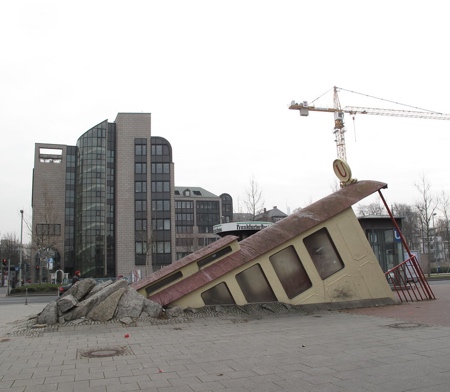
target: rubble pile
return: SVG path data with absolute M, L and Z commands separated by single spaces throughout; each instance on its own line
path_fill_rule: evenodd
M 129 318 L 133 319 L 150 317 L 155 318 L 160 317 L 163 311 L 162 306 L 145 298 L 132 288 L 128 286 L 127 280 L 108 281 L 97 285 L 95 279 L 84 279 L 75 284 L 63 295 L 56 300 L 48 304 L 44 309 L 37 317 L 37 323 L 49 325 L 60 324 L 80 319 L 86 319 L 94 321 L 105 322 L 114 319 L 120 319 Z

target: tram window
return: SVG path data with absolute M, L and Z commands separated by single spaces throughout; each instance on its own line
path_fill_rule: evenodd
M 206 306 L 207 305 L 215 305 L 236 304 L 226 284 L 223 282 L 202 293 L 201 296 Z
M 236 275 L 236 279 L 248 303 L 261 302 L 271 302 L 278 301 L 270 286 L 259 264 L 257 264 Z
M 293 246 L 290 246 L 273 255 L 269 259 L 289 299 L 291 299 L 312 287 L 312 284 Z
M 327 278 L 340 270 L 344 268 L 344 264 L 338 253 L 326 228 L 323 228 L 318 231 L 305 238 L 304 239 L 304 243 L 309 254 L 322 280 Z
M 179 279 L 183 276 L 181 272 L 179 271 L 178 271 L 173 274 L 159 281 L 158 281 L 146 288 L 146 291 L 147 295 L 151 295 L 153 293 L 169 284 L 174 282 Z

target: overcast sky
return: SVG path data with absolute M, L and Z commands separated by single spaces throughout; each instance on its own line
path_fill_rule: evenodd
M 332 114 L 315 112 L 304 118 L 288 108 L 290 101 L 314 100 L 334 86 L 418 107 L 446 113 L 450 112 L 448 40 L 450 36 L 449 7 L 444 1 L 266 1 L 262 0 L 190 1 L 35 1 L 7 0 L 0 3 L 0 135 L 0 235 L 20 232 L 20 209 L 30 220 L 33 159 L 35 142 L 74 145 L 83 133 L 106 118 L 113 123 L 118 112 L 152 112 L 152 135 L 165 137 L 172 144 L 176 186 L 199 186 L 217 195 L 226 192 L 234 198 L 235 210 L 243 209 L 244 194 L 252 176 L 262 189 L 266 209 L 275 206 L 286 212 L 302 207 L 329 194 L 337 183 L 331 166 L 336 156 Z M 346 118 L 347 157 L 355 178 L 382 181 L 390 185 L 384 194 L 389 203 L 415 203 L 419 195 L 414 185 L 425 175 L 435 193 L 450 192 L 450 121 L 444 121 L 358 115 L 356 119 Z M 393 107 L 385 103 L 355 94 L 340 92 L 341 106 Z M 331 90 L 316 103 L 332 107 L 333 95 Z

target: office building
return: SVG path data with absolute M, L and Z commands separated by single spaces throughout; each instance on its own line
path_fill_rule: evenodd
M 34 280 L 44 280 L 48 275 L 45 269 L 59 269 L 72 273 L 77 269 L 85 276 L 106 276 L 127 275 L 132 271 L 139 270 L 145 273 L 151 272 L 152 266 L 169 264 L 175 260 L 174 252 L 175 234 L 173 230 L 173 192 L 174 178 L 171 145 L 163 137 L 151 137 L 151 113 L 119 113 L 112 124 L 106 120 L 91 128 L 78 139 L 76 146 L 36 143 L 33 177 L 33 232 L 32 239 L 35 256 L 32 262 L 35 272 Z M 149 230 L 156 219 L 170 222 L 160 230 Z M 151 254 L 150 244 L 154 244 L 155 254 Z
M 227 194 L 216 196 L 201 188 L 184 188 L 180 191 L 174 185 L 174 167 L 171 144 L 164 137 L 151 136 L 151 113 L 119 113 L 114 122 L 102 121 L 80 136 L 75 146 L 39 143 L 35 144 L 35 158 L 33 174 L 32 205 L 33 209 L 32 224 L 32 281 L 45 281 L 50 278 L 51 273 L 59 270 L 72 275 L 75 270 L 80 270 L 83 277 L 148 276 L 151 272 L 174 262 L 179 254 L 187 251 L 185 245 L 176 245 L 176 235 L 198 235 L 202 240 L 194 242 L 196 247 L 205 245 L 218 238 L 213 234 L 212 227 L 224 219 L 228 221 L 232 219 L 232 197 Z
M 184 187 L 176 186 L 174 191 L 175 197 L 175 220 L 176 242 L 176 260 L 180 259 L 209 244 L 216 241 L 219 237 L 214 233 L 213 226 L 223 222 L 228 222 L 232 221 L 233 211 L 231 195 L 225 193 L 218 196 L 200 187 Z

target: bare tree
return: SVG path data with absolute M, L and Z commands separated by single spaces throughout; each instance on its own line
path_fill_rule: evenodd
M 376 201 L 366 205 L 359 205 L 357 209 L 358 215 L 359 216 L 383 216 L 387 215 L 384 205 L 382 205 L 380 197 L 377 197 Z
M 258 183 L 255 180 L 253 174 L 250 179 L 249 186 L 245 192 L 244 204 L 245 204 L 248 213 L 252 216 L 252 220 L 255 220 L 256 215 L 262 210 L 264 206 L 264 202 L 262 194 L 262 190 Z
M 418 214 L 420 225 L 422 241 L 422 253 L 427 254 L 428 257 L 427 268 L 428 277 L 431 273 L 430 257 L 429 252 L 434 239 L 435 231 L 431 224 L 434 219 L 438 205 L 438 199 L 431 193 L 431 185 L 423 174 L 422 176 L 415 186 L 420 195 L 420 196 L 415 205 L 416 210 Z
M 201 243 L 199 235 L 193 232 L 191 233 L 178 235 L 176 239 L 176 244 L 177 248 L 181 249 L 183 254 L 189 254 L 194 252 L 201 248 Z
M 38 258 L 36 262 L 36 266 L 39 270 L 38 280 L 41 284 L 43 276 L 49 276 L 48 262 L 50 258 L 54 258 L 56 251 L 62 247 L 63 243 L 61 220 L 54 207 L 54 201 L 52 197 L 44 186 L 40 206 L 34 206 L 34 212 L 33 221 L 34 227 L 29 222 L 25 222 L 31 234 L 31 249 L 38 254 Z
M 442 214 L 442 218 L 438 220 L 437 227 L 436 226 L 437 232 L 442 238 L 444 246 L 444 259 L 447 260 L 449 253 L 450 229 L 449 225 L 450 213 L 450 196 L 444 191 L 442 191 L 439 202 L 439 210 Z
M 402 233 L 408 245 L 412 249 L 418 249 L 420 246 L 420 222 L 418 214 L 414 207 L 406 204 L 397 203 L 392 206 L 392 213 L 396 216 L 402 218 Z
M 0 268 L 1 285 L 5 284 L 5 280 L 3 276 L 4 271 L 7 271 L 7 267 L 17 265 L 19 264 L 19 258 L 20 242 L 16 234 L 11 232 L 12 233 L 7 233 L 1 238 L 0 245 L 0 250 L 1 260 L 6 259 L 8 264 L 4 267 L 2 264 Z M 8 270 L 8 280 L 11 280 L 10 272 Z
M 16 234 L 11 232 L 12 233 L 7 233 L 1 238 L 0 247 L 1 253 L 1 257 L 6 259 L 10 259 L 12 263 L 15 263 L 18 259 L 20 244 L 20 242 Z
M 338 180 L 334 180 L 331 184 L 330 182 L 330 188 L 333 193 L 336 192 L 340 189 L 341 189 L 340 182 Z
M 153 261 L 154 241 L 153 230 L 147 230 L 147 226 L 146 228 L 141 230 L 137 232 L 136 239 L 142 248 L 140 249 L 135 249 L 134 252 L 141 255 L 145 256 L 145 276 L 149 276 L 154 270 L 152 263 Z

